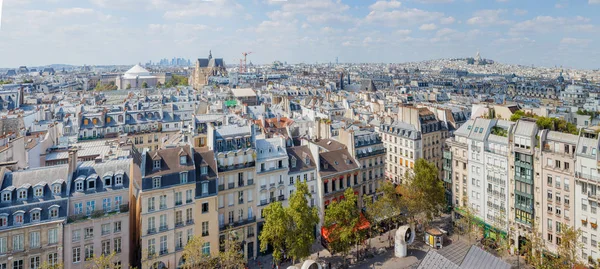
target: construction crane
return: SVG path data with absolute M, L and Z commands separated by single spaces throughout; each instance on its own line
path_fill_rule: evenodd
M 247 55 L 252 54 L 252 52 L 243 52 L 242 54 L 244 57 L 244 64 L 243 68 L 244 72 L 248 72 L 247 67 Z

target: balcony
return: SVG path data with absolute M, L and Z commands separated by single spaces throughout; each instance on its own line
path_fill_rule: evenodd
M 184 203 L 181 201 L 176 201 L 175 204 L 175 206 L 180 206 Z
M 285 200 L 285 196 L 283 195 L 279 195 L 278 197 L 278 201 L 284 201 Z
M 266 190 L 267 188 L 267 186 L 265 185 L 261 185 L 260 188 L 261 192 L 262 190 Z
M 515 165 L 521 167 L 529 169 L 532 169 L 532 164 L 519 160 L 515 160 Z
M 219 184 L 218 186 L 218 190 L 221 191 L 223 191 L 225 188 L 224 184 Z
M 225 172 L 232 171 L 237 169 L 241 169 L 250 168 L 255 166 L 255 162 L 253 161 L 249 162 L 243 163 L 240 164 L 226 165 L 219 165 L 218 168 L 218 172 Z
M 442 166 L 443 170 L 446 171 L 452 171 L 452 166 L 449 164 L 444 163 Z
M 247 182 L 248 187 L 249 186 L 254 184 L 254 180 L 252 179 L 248 179 Z
M 175 225 L 176 228 L 183 227 L 184 226 L 184 222 L 182 221 L 178 222 L 176 222 Z
M 160 256 L 168 254 L 168 249 L 162 249 L 164 250 L 160 250 L 159 254 Z
M 451 160 L 452 158 L 452 153 L 449 151 L 443 151 L 443 158 L 446 159 Z
M 194 224 L 194 220 L 192 219 L 188 219 L 190 220 L 186 220 L 186 225 L 193 225 Z
M 168 230 L 168 226 L 166 225 L 162 226 L 160 226 L 159 229 L 160 232 L 167 231 Z
M 235 188 L 235 183 L 231 182 L 233 183 L 228 183 L 228 189 L 232 189 Z
M 366 150 L 363 152 L 362 148 L 361 150 L 357 150 L 356 156 L 358 157 L 356 158 L 362 158 L 386 153 L 386 149 L 384 148 L 382 149 L 374 150 L 370 152 L 368 152 L 368 150 Z
M 595 175 L 587 174 L 579 172 L 576 172 L 575 174 L 577 178 L 586 179 L 591 181 L 598 182 L 600 181 L 600 175 Z
M 268 202 L 269 204 L 268 199 L 262 199 L 261 201 L 260 199 L 259 206 L 263 206 L 268 204 Z
M 531 177 L 529 176 L 530 177 L 523 175 L 515 174 L 515 175 L 514 179 L 519 181 L 531 184 L 533 184 L 533 181 Z
M 219 226 L 219 230 L 222 231 L 226 230 L 228 228 L 233 228 L 245 225 L 256 221 L 256 217 L 254 216 L 253 216 L 246 219 L 240 220 L 236 222 L 231 222 L 228 224 L 221 225 Z
M 129 205 L 119 205 L 121 206 L 117 206 L 112 210 L 107 211 L 101 210 L 97 210 L 93 211 L 90 215 L 82 214 L 80 214 L 72 215 L 67 218 L 67 222 L 70 223 L 86 220 L 90 219 L 101 218 L 112 215 L 129 212 Z
M 150 228 L 147 230 L 147 234 L 152 234 L 156 233 L 156 229 L 154 228 Z

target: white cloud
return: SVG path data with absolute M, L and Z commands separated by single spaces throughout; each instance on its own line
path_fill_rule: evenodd
M 591 40 L 589 39 L 583 39 L 566 37 L 564 38 L 562 38 L 560 42 L 561 45 L 572 46 L 588 47 L 591 42 Z
M 372 10 L 377 10 L 381 11 L 389 9 L 396 9 L 400 7 L 402 3 L 395 0 L 390 0 L 392 1 L 378 1 L 368 7 Z
M 535 18 L 517 23 L 510 28 L 509 33 L 513 35 L 536 33 L 548 33 L 560 31 L 567 31 L 588 32 L 593 31 L 597 28 L 593 25 L 586 22 L 589 22 L 589 18 L 579 16 L 572 18 L 545 16 L 537 16 Z
M 455 0 L 414 0 L 417 2 L 425 4 L 435 4 L 446 3 L 450 3 L 454 1 Z
M 588 3 L 591 4 L 600 4 L 600 0 L 589 0 Z
M 509 1 L 510 0 L 496 0 L 496 2 L 503 3 L 505 3 Z
M 200 17 L 208 17 L 229 18 L 243 10 L 243 6 L 235 1 L 233 0 L 218 0 L 216 1 L 201 1 L 199 2 L 195 1 L 184 4 L 185 0 L 181 3 L 166 7 L 166 11 L 163 16 L 164 18 L 172 20 Z M 164 0 L 152 0 L 155 1 L 166 1 Z M 163 6 L 158 4 L 154 4 L 158 6 Z M 174 7 L 173 10 L 169 8 Z
M 401 30 L 396 30 L 395 33 L 399 35 L 409 35 L 412 31 L 408 29 L 399 29 Z
M 431 31 L 437 29 L 437 26 L 435 24 L 431 23 L 429 24 L 424 24 L 419 27 L 420 30 L 425 31 Z
M 436 36 L 439 37 L 444 37 L 449 35 L 456 34 L 457 32 L 456 30 L 448 28 L 444 28 L 442 29 L 441 29 L 436 32 Z
M 388 26 L 393 26 L 401 24 L 403 25 L 408 24 L 420 24 L 429 22 L 437 20 L 443 17 L 444 14 L 439 12 L 432 12 L 413 8 L 411 9 L 407 9 L 387 11 L 379 11 L 373 10 L 366 16 L 365 21 L 372 23 L 382 24 Z
M 506 24 L 510 24 L 512 21 L 502 19 L 501 16 L 507 11 L 503 9 L 499 9 L 497 10 L 480 10 L 475 12 L 473 17 L 467 20 L 467 24 L 481 26 L 501 25 Z
M 517 16 L 522 16 L 527 14 L 528 12 L 527 10 L 521 9 L 516 8 L 516 9 L 513 10 L 513 14 Z
M 449 17 L 441 18 L 440 21 L 440 23 L 446 25 L 451 24 L 455 22 L 455 18 L 451 16 Z

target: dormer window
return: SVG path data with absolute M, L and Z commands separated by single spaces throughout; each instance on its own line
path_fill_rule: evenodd
M 123 176 L 121 175 L 116 175 L 115 178 L 115 185 L 118 186 L 123 184 Z
M 53 194 L 56 195 L 60 195 L 62 191 L 61 190 L 61 184 L 54 184 L 53 187 Z
M 296 161 L 297 161 L 295 157 L 292 157 L 291 162 L 291 167 L 294 168 L 296 167 Z
M 55 205 L 51 205 L 49 209 L 49 217 L 52 219 L 57 218 L 59 215 L 59 207 L 61 206 Z
M 76 191 L 82 192 L 84 188 L 84 185 L 82 180 L 78 181 L 76 181 L 75 186 Z
M 34 190 L 34 195 L 36 198 L 43 197 L 43 188 L 41 185 L 40 187 L 36 187 Z
M 201 169 L 201 175 L 207 175 L 207 169 L 208 171 L 207 166 L 202 166 Z
M 10 196 L 12 196 L 10 191 L 4 191 L 6 192 L 2 192 L 1 197 L 1 201 L 3 202 L 7 202 L 11 201 L 12 197 Z
M 106 187 L 111 186 L 112 180 L 112 176 L 108 176 L 104 178 L 104 186 Z
M 0 227 L 4 227 L 8 226 L 8 218 L 6 214 L 2 215 L 0 215 Z
M 185 155 L 181 156 L 180 157 L 180 165 L 186 165 L 187 163 L 187 159 Z
M 18 211 L 20 212 L 15 213 L 14 218 L 14 225 L 22 225 L 24 222 L 24 212 L 22 211 Z
M 36 222 L 40 221 L 41 211 L 41 209 L 37 208 L 32 210 L 30 215 L 31 219 L 31 222 Z
M 27 199 L 27 190 L 25 189 L 20 189 L 22 190 L 18 190 L 18 199 L 21 200 Z
M 160 160 L 154 160 L 153 167 L 153 169 L 160 169 L 161 167 Z
M 311 158 L 307 157 L 305 159 L 305 164 L 308 165 L 310 164 L 310 159 Z
M 87 184 L 87 190 L 94 190 L 96 188 L 95 183 L 96 183 L 95 178 L 91 178 L 93 179 L 88 179 Z
M 156 189 L 156 188 L 160 188 L 161 186 L 161 179 L 160 177 L 157 177 L 153 178 L 153 183 L 152 187 Z

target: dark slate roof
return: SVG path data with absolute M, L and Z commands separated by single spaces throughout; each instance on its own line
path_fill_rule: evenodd
M 204 179 L 204 177 L 212 178 L 217 177 L 217 168 L 215 156 L 213 151 L 208 149 L 207 147 L 195 147 L 194 150 L 194 163 L 198 174 L 201 179 Z M 200 167 L 207 164 L 208 168 L 208 175 L 204 176 L 200 175 Z
M 132 177 L 130 174 L 132 161 L 131 159 L 126 159 L 122 160 L 111 160 L 100 163 L 96 163 L 93 161 L 83 162 L 77 169 L 73 178 L 70 189 L 71 191 L 70 196 L 83 196 L 87 194 L 94 193 L 108 192 L 120 190 L 128 188 L 129 182 Z M 79 179 L 84 179 L 84 192 L 75 192 L 75 182 Z M 87 189 L 87 180 L 90 176 L 95 177 L 95 189 Z M 122 175 L 123 182 L 121 186 L 115 186 L 114 180 L 116 175 Z M 105 186 L 105 178 L 111 177 L 110 186 Z
M 320 174 L 324 177 L 335 174 L 339 173 L 350 172 L 360 167 L 358 165 L 351 156 L 346 149 L 334 150 L 336 151 L 323 152 L 319 154 L 320 158 L 320 163 L 321 167 Z
M 460 267 L 466 269 L 477 269 L 481 268 L 492 269 L 510 269 L 511 267 L 509 264 L 476 246 L 472 246 L 467 254 L 464 259 Z
M 445 247 L 439 250 L 439 254 L 445 257 L 454 263 L 454 264 L 459 265 L 461 264 L 463 259 L 469 251 L 470 245 L 462 241 L 457 241 L 448 246 Z
M 287 153 L 290 161 L 289 170 L 289 174 L 303 171 L 312 170 L 316 168 L 316 164 L 308 146 L 299 146 L 287 148 Z M 293 168 L 291 164 L 292 158 L 296 158 L 296 166 Z M 309 162 L 307 165 L 305 162 L 305 157 L 309 157 Z
M 418 269 L 459 269 L 460 267 L 449 260 L 445 257 L 441 255 L 436 251 L 433 251 L 433 250 L 428 252 L 424 259 L 422 260 L 417 268 Z
M 207 58 L 199 58 L 198 60 L 199 64 L 199 67 L 208 67 L 209 59 Z

